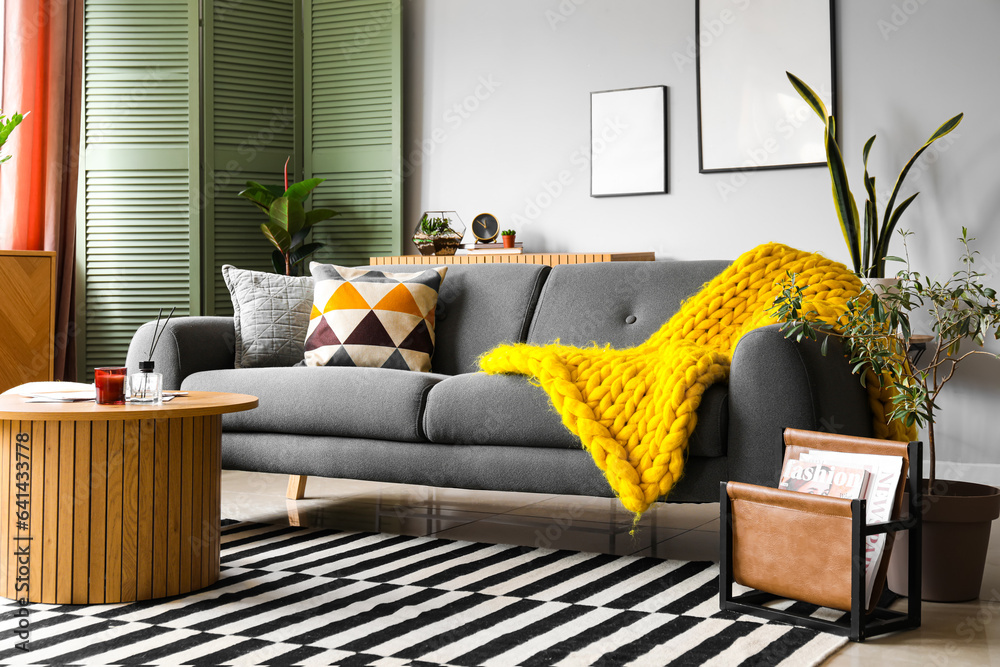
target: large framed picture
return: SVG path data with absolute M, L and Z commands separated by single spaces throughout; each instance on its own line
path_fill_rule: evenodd
M 646 87 L 595 92 L 591 93 L 591 196 L 597 197 L 654 194 L 664 194 L 668 191 L 667 158 L 667 88 L 663 86 Z
M 823 124 L 791 86 L 785 72 L 794 73 L 818 93 L 832 114 L 835 108 L 834 0 L 757 0 L 751 3 L 728 0 L 696 0 L 699 166 L 702 173 L 826 165 Z

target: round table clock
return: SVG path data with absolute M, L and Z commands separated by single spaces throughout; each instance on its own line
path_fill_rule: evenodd
M 481 213 L 474 218 L 472 224 L 472 230 L 477 242 L 488 243 L 494 242 L 499 233 L 499 223 L 494 215 L 487 213 Z

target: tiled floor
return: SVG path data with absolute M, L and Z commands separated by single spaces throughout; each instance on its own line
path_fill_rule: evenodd
M 539 494 L 471 491 L 310 477 L 304 500 L 291 501 L 284 499 L 287 477 L 277 475 L 223 471 L 222 517 L 279 524 L 295 523 L 303 525 L 527 545 L 688 560 L 718 560 L 719 505 L 659 505 L 645 514 L 631 536 L 632 516 L 611 499 Z M 991 551 L 979 601 L 959 604 L 923 604 L 923 625 L 919 630 L 871 640 L 863 644 L 849 644 L 825 663 L 832 666 L 863 665 L 931 665 L 937 667 L 967 665 L 1000 665 L 1000 610 L 1000 530 L 992 531 Z

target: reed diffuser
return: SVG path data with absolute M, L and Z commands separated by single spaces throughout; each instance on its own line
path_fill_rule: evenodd
M 150 348 L 147 360 L 139 362 L 139 372 L 132 374 L 129 379 L 130 402 L 136 404 L 162 405 L 163 379 L 162 374 L 155 372 L 155 362 L 151 359 L 160 338 L 175 310 L 173 306 L 160 327 L 160 323 L 162 316 L 162 308 L 159 309 L 154 329 Z

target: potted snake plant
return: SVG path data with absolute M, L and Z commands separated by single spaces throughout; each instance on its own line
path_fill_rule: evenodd
M 825 124 L 825 145 L 835 207 L 844 238 L 849 250 L 854 271 L 866 285 L 886 284 L 892 281 L 884 276 L 890 241 L 900 218 L 919 193 L 910 196 L 897 205 L 897 198 L 905 178 L 916 161 L 930 145 L 956 128 L 965 114 L 960 113 L 947 121 L 935 131 L 907 162 L 897 177 L 880 222 L 875 177 L 868 174 L 868 158 L 876 136 L 871 136 L 865 144 L 862 153 L 864 169 L 863 182 L 867 197 L 863 211 L 863 222 L 849 183 L 841 149 L 838 144 L 835 119 L 829 112 L 820 98 L 807 84 L 789 72 L 785 72 L 793 87 Z
M 879 382 L 893 391 L 892 410 L 887 419 L 900 420 L 905 427 L 925 427 L 929 454 L 929 476 L 924 482 L 922 569 L 923 599 L 935 601 L 965 601 L 979 597 L 992 521 L 1000 515 L 1000 488 L 938 478 L 936 468 L 937 441 L 935 429 L 939 396 L 959 367 L 975 357 L 1000 357 L 984 349 L 986 336 L 1000 340 L 1000 308 L 996 290 L 981 283 L 985 275 L 975 264 L 978 251 L 972 250 L 966 228 L 958 239 L 963 249 L 960 268 L 943 282 L 911 270 L 908 249 L 904 259 L 889 256 L 885 259 L 905 263 L 890 288 L 874 299 L 868 291 L 848 300 L 845 311 L 835 326 L 814 312 L 803 311 L 802 289 L 789 282 L 775 301 L 774 313 L 788 337 L 823 339 L 822 352 L 829 337 L 840 338 L 854 371 L 865 382 Z M 911 315 L 922 313 L 934 336 L 929 345 L 929 359 L 918 365 L 907 357 L 912 344 Z M 891 551 L 889 587 L 899 594 L 907 594 L 907 533 L 901 533 L 904 542 Z M 900 230 L 905 251 L 910 232 Z

